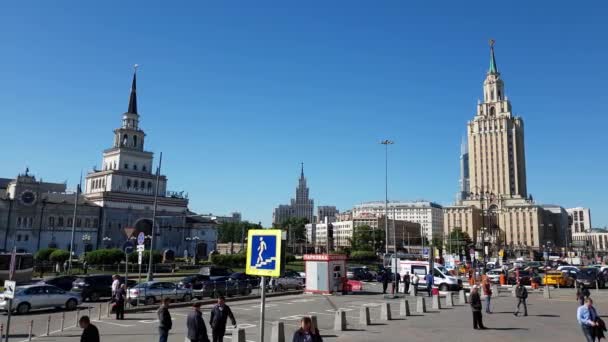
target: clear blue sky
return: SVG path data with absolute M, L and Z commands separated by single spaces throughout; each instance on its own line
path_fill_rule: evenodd
M 524 117 L 529 191 L 541 203 L 591 207 L 594 226 L 608 225 L 607 74 L 607 2 L 534 1 L 508 2 L 466 2 L 352 1 L 207 1 L 177 2 L 157 1 L 40 1 L 3 3 L 0 10 L 0 119 L 2 130 L 0 177 L 14 177 L 28 165 L 33 173 L 48 181 L 68 181 L 72 188 L 81 173 L 101 164 L 101 151 L 111 146 L 113 133 L 126 109 L 133 64 L 140 63 L 138 89 L 141 126 L 147 133 L 147 149 L 164 153 L 163 172 L 169 176 L 169 189 L 189 191 L 192 210 L 220 214 L 239 209 L 248 220 L 270 223 L 273 206 L 288 202 L 293 195 L 302 160 L 312 195 L 317 205 L 337 205 L 342 211 L 362 201 L 384 198 L 383 151 L 379 141 L 388 137 L 396 142 L 390 149 L 390 199 L 428 199 L 444 204 L 452 203 L 457 190 L 459 145 L 467 120 L 473 118 L 489 59 L 487 39 L 496 38 L 496 59 L 515 113 Z

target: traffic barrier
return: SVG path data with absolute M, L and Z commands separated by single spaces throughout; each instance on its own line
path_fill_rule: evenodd
M 32 340 L 33 326 L 34 322 L 35 321 L 31 320 L 30 319 L 29 326 L 28 341 L 31 341 Z
M 454 306 L 453 301 L 453 295 L 450 291 L 446 296 L 446 307 L 448 307 L 450 308 Z
M 64 331 L 65 321 L 65 312 L 62 312 L 61 320 L 60 325 L 60 331 L 62 332 Z
M 459 293 L 459 303 L 460 305 L 464 305 L 467 304 L 467 300 L 465 291 L 464 290 L 460 290 Z
M 360 325 L 366 326 L 371 324 L 370 313 L 369 307 L 365 306 L 361 306 L 360 311 L 359 321 Z
M 334 326 L 334 330 L 337 331 L 345 331 L 347 326 L 346 323 L 346 313 L 344 310 L 340 309 L 335 312 Z
M 381 304 L 381 314 L 380 319 L 386 321 L 388 321 L 392 319 L 391 311 L 390 307 L 390 303 L 386 302 Z
M 441 303 L 440 305 L 439 295 L 433 295 L 432 298 L 432 308 L 437 310 L 441 309 Z
M 406 299 L 405 299 L 400 302 L 400 315 L 405 317 L 410 316 L 411 316 L 411 314 L 409 306 L 409 301 Z
M 282 322 L 274 322 L 272 327 L 271 336 L 271 342 L 285 342 L 285 338 L 284 323 Z
M 245 331 L 245 329 L 241 328 L 237 328 L 239 329 L 234 330 L 232 334 L 232 338 L 231 341 L 234 342 L 246 342 Z
M 424 297 L 418 297 L 417 300 L 417 313 L 426 313 L 426 305 Z

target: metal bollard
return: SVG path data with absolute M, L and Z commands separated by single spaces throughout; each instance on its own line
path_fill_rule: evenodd
M 47 321 L 46 332 L 46 336 L 49 336 L 50 334 L 50 329 L 51 319 L 51 315 L 49 315 Z
M 62 312 L 60 328 L 61 333 L 62 332 L 64 331 L 65 319 L 65 312 Z
M 233 330 L 231 342 L 246 342 L 245 331 L 245 329 L 241 328 L 240 328 Z
M 75 321 L 75 325 L 73 326 L 78 327 L 78 323 L 80 315 L 80 309 L 78 309 L 76 310 Z
M 334 326 L 334 330 L 337 331 L 345 331 L 346 329 L 346 314 L 344 310 L 340 309 L 335 312 Z
M 271 338 L 271 342 L 285 342 L 284 322 L 274 322 L 272 327 Z
M 98 306 L 98 315 L 97 320 L 101 320 L 101 313 L 102 309 L 102 305 L 101 302 Z
M 34 321 L 32 320 L 30 320 L 29 328 L 28 341 L 31 341 L 32 339 L 33 325 Z
M 388 321 L 392 319 L 391 314 L 390 303 L 386 302 L 381 304 L 381 314 L 380 319 L 386 321 Z
M 409 301 L 406 299 L 402 299 L 404 300 L 400 301 L 400 315 L 405 317 L 410 316 L 411 316 L 411 314 L 409 306 Z
M 360 314 L 359 321 L 360 325 L 365 326 L 370 325 L 371 323 L 370 316 L 370 312 L 369 307 L 365 306 L 361 306 L 360 310 Z

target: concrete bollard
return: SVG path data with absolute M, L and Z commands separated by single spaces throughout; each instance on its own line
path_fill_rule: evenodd
M 366 326 L 371 324 L 370 313 L 369 307 L 365 306 L 363 306 L 360 308 L 360 312 L 359 321 L 360 325 Z
M 271 342 L 285 342 L 285 336 L 284 323 L 282 322 L 274 322 L 272 327 L 271 338 Z
M 498 297 L 499 295 L 499 289 L 497 285 L 492 285 L 491 289 L 492 293 L 492 297 Z
M 65 321 L 65 312 L 62 312 L 61 320 L 60 325 L 60 331 L 62 332 L 64 331 Z
M 111 314 L 111 304 L 109 301 L 106 306 L 107 310 L 106 317 L 109 318 Z
M 346 329 L 346 313 L 344 310 L 340 309 L 335 312 L 334 326 L 334 330 L 337 331 L 345 331 Z
M 33 328 L 34 321 L 32 320 L 30 320 L 29 325 L 28 341 L 31 341 L 32 340 Z
M 386 321 L 388 321 L 392 319 L 391 311 L 390 307 L 390 303 L 386 302 L 382 304 L 381 309 L 381 314 L 380 319 Z
M 441 309 L 441 307 L 439 295 L 433 295 L 432 298 L 432 308 L 437 310 Z
M 417 313 L 426 313 L 426 307 L 425 298 L 423 297 L 418 297 L 417 300 Z
M 400 315 L 405 317 L 410 316 L 411 316 L 410 308 L 409 307 L 409 303 L 407 299 L 405 299 L 400 302 Z
M 75 325 L 73 326 L 78 327 L 79 323 L 80 311 L 80 309 L 78 309 L 76 310 L 75 321 Z
M 97 320 L 100 321 L 101 319 L 102 305 L 101 302 L 98 306 L 98 313 Z
M 449 293 L 446 296 L 446 307 L 448 307 L 450 308 L 454 306 L 453 301 L 453 294 L 451 292 L 447 292 Z
M 466 294 L 464 290 L 460 290 L 459 293 L 459 304 L 463 305 L 467 304 L 467 301 Z
M 512 297 L 516 297 L 516 286 L 513 286 L 512 289 Z
M 240 328 L 233 330 L 231 342 L 246 342 L 245 333 L 245 329 L 241 328 Z
M 550 299 L 551 297 L 550 292 L 550 288 L 549 290 L 548 286 L 545 286 L 543 290 L 543 297 L 547 299 Z

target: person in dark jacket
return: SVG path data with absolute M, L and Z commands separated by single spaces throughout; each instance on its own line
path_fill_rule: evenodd
M 116 319 L 119 320 L 124 320 L 124 311 L 126 295 L 126 285 L 122 284 L 116 292 L 114 297 L 115 301 L 115 307 Z
M 84 315 L 79 320 L 79 325 L 83 330 L 81 337 L 80 342 L 100 342 L 100 338 L 98 329 L 95 325 L 91 324 L 89 316 Z
M 514 316 L 518 316 L 520 307 L 523 303 L 524 309 L 524 316 L 528 316 L 526 300 L 528 296 L 528 293 L 526 288 L 519 280 L 518 282 L 515 290 L 516 296 L 518 299 L 517 309 L 514 313 Z
M 324 342 L 317 328 L 312 329 L 312 321 L 310 317 L 303 317 L 300 321 L 300 329 L 296 330 L 293 335 L 292 342 Z
M 225 334 L 226 328 L 227 319 L 230 318 L 233 326 L 236 327 L 237 324 L 234 316 L 229 306 L 225 305 L 225 300 L 224 296 L 219 296 L 216 306 L 212 309 L 209 321 L 212 330 L 212 334 L 213 342 L 223 342 L 223 338 Z
M 172 327 L 172 319 L 169 310 L 169 305 L 172 299 L 165 297 L 162 301 L 161 305 L 157 312 L 159 323 L 159 342 L 167 342 L 168 338 L 168 334 Z
M 404 293 L 409 294 L 410 280 L 410 276 L 409 272 L 405 272 L 407 273 L 403 276 L 404 288 Z
M 580 307 L 580 305 L 584 305 L 585 299 L 590 297 L 590 292 L 588 288 L 581 284 L 577 289 L 576 297 Z
M 388 270 L 384 269 L 381 275 L 383 294 L 386 294 L 387 289 L 390 278 L 388 271 Z
M 486 329 L 483 324 L 482 317 L 482 307 L 481 298 L 479 293 L 479 289 L 477 285 L 474 285 L 471 291 L 470 300 L 470 305 L 472 310 L 473 318 L 473 325 L 474 329 Z
M 394 291 L 392 291 L 396 294 L 399 293 L 399 283 L 401 279 L 401 277 L 399 273 L 397 272 L 395 272 L 393 276 L 394 278 Z
M 209 342 L 206 326 L 202 316 L 201 307 L 201 303 L 194 303 L 193 306 L 193 311 L 188 314 L 186 322 L 187 324 L 187 338 L 192 342 Z

